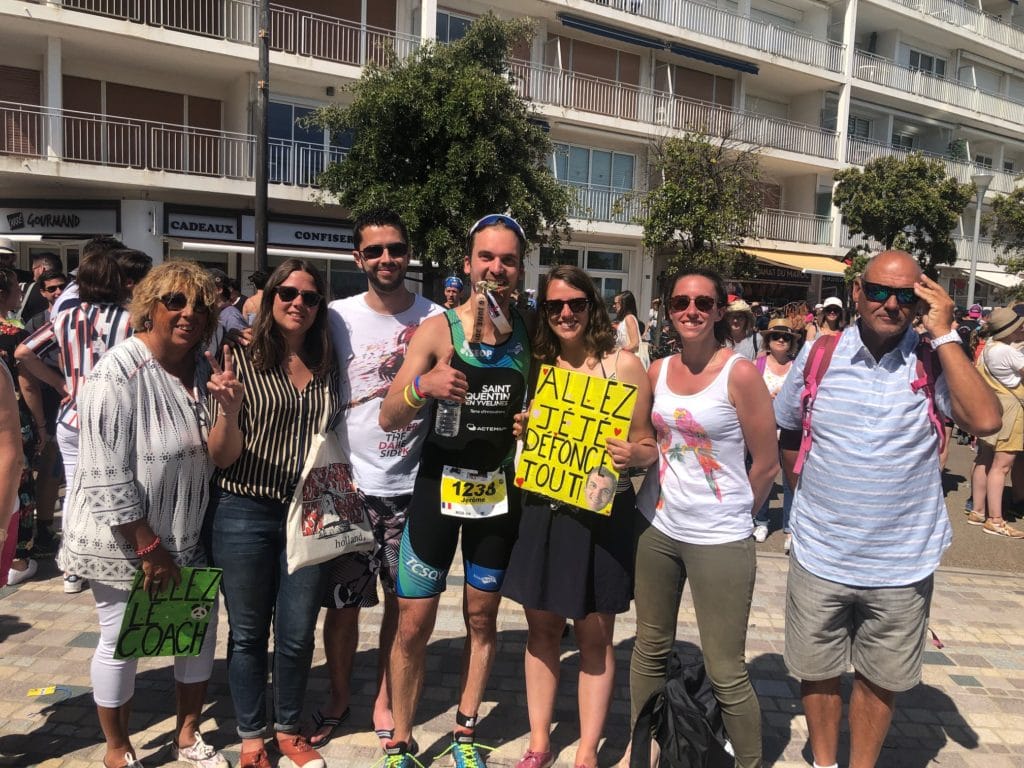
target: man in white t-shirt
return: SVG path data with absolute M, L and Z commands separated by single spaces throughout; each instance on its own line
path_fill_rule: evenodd
M 375 210 L 359 216 L 354 224 L 354 255 L 357 266 L 367 275 L 368 289 L 365 293 L 329 304 L 330 329 L 344 383 L 344 416 L 338 428 L 351 460 L 355 480 L 378 542 L 374 552 L 343 555 L 328 564 L 324 644 L 331 681 L 331 700 L 314 717 L 317 730 L 310 740 L 315 747 L 325 744 L 349 715 L 351 670 L 358 640 L 359 609 L 378 604 L 376 585 L 378 574 L 384 591 L 384 613 L 381 625 L 378 670 L 378 692 L 373 711 L 374 728 L 382 740 L 391 739 L 393 723 L 385 673 L 398 618 L 395 585 L 398 553 L 426 426 L 422 419 L 414 419 L 407 427 L 387 434 L 379 426 L 380 403 L 403 362 L 408 343 L 423 320 L 443 311 L 441 307 L 406 289 L 404 281 L 410 258 L 407 229 L 399 216 L 391 210 Z

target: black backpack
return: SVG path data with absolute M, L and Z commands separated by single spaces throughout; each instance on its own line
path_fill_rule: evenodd
M 666 684 L 650 696 L 639 713 L 633 732 L 630 768 L 650 768 L 651 739 L 657 742 L 661 750 L 658 768 L 733 768 L 735 760 L 725 749 L 725 733 L 718 704 L 700 658 L 684 668 L 677 654 L 673 654 L 668 666 Z

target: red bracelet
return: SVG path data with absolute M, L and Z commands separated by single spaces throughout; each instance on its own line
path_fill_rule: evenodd
M 159 547 L 161 542 L 158 536 L 153 539 L 151 543 L 144 547 L 135 551 L 136 555 L 140 557 L 143 557 L 155 551 Z

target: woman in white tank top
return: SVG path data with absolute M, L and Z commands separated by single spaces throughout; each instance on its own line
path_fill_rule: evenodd
M 635 576 L 637 635 L 631 662 L 631 706 L 633 723 L 647 698 L 663 684 L 675 637 L 676 620 L 684 583 L 689 580 L 706 667 L 740 768 L 755 768 L 762 764 L 760 709 L 744 663 L 746 632 L 756 572 L 756 559 L 751 535 L 753 514 L 765 500 L 779 467 L 772 402 L 759 370 L 749 361 L 724 348 L 726 292 L 720 275 L 706 270 L 688 270 L 673 280 L 668 306 L 669 317 L 679 337 L 681 353 L 655 362 L 649 373 L 654 393 L 652 420 L 657 433 L 660 454 L 658 472 L 649 472 L 638 497 L 638 508 L 649 524 L 638 537 Z M 753 459 L 749 470 L 745 467 L 747 451 Z

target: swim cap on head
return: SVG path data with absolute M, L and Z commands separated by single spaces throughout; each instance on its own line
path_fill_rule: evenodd
M 444 288 L 454 288 L 459 291 L 462 291 L 463 287 L 463 282 L 459 277 L 455 276 L 451 276 L 446 278 L 444 282 Z

